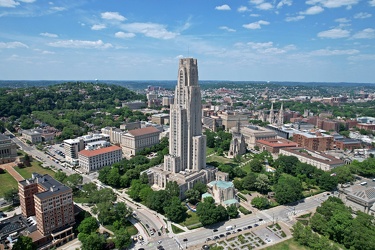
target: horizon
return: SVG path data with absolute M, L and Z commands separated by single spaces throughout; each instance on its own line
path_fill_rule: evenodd
M 62 79 L 114 79 L 110 81 L 165 81 L 177 79 L 178 59 L 184 57 L 192 57 L 198 59 L 199 79 L 218 79 L 213 81 L 255 81 L 288 82 L 375 83 L 372 71 L 375 67 L 375 0 L 307 0 L 303 1 L 289 0 L 260 0 L 215 2 L 194 0 L 187 2 L 179 2 L 168 0 L 160 2 L 149 0 L 140 1 L 131 0 L 124 2 L 103 2 L 98 0 L 73 2 L 59 0 L 47 2 L 39 0 L 0 0 L 0 19 L 2 23 L 0 34 L 0 74 L 3 80 L 58 81 Z

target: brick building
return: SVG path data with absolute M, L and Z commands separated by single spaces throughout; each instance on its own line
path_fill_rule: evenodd
M 256 146 L 258 146 L 260 151 L 267 151 L 271 153 L 279 153 L 279 150 L 283 148 L 296 147 L 299 145 L 295 142 L 285 139 L 281 138 L 283 139 L 269 139 L 257 140 L 256 142 Z
M 79 165 L 83 171 L 87 173 L 101 169 L 105 166 L 109 166 L 117 162 L 121 161 L 122 157 L 122 152 L 121 147 L 115 146 L 110 146 L 106 147 L 92 149 L 87 148 L 79 152 L 78 155 Z
M 293 134 L 293 141 L 297 143 L 299 147 L 304 147 L 311 150 L 320 151 L 324 151 L 328 150 L 333 149 L 334 145 L 334 140 L 333 136 L 320 133 L 321 132 L 299 132 L 301 133 L 297 133 Z

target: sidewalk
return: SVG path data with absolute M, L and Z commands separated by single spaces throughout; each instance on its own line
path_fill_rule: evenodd
M 18 165 L 15 163 L 17 162 L 10 162 L 12 163 L 8 163 L 0 165 L 0 168 L 2 168 L 10 174 L 12 175 L 12 176 L 17 182 L 20 181 L 24 180 L 24 178 L 13 168 Z

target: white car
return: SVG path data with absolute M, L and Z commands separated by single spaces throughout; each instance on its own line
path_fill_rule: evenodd
M 163 242 L 160 240 L 156 243 L 161 244 Z

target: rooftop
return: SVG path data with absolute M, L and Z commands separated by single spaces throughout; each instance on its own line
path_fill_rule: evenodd
M 275 147 L 297 147 L 298 145 L 298 144 L 292 141 L 285 139 L 263 139 L 261 140 L 257 140 L 257 142 L 268 146 Z
M 148 134 L 157 133 L 161 133 L 159 132 L 161 131 L 156 128 L 152 126 L 147 127 L 138 129 L 136 129 L 128 131 L 128 133 L 134 136 L 140 136 Z
M 121 148 L 117 146 L 109 146 L 111 147 L 107 147 L 93 150 L 83 150 L 78 153 L 80 155 L 87 156 L 85 157 L 90 157 L 94 156 L 111 152 L 119 150 L 121 151 Z
M 226 189 L 231 187 L 235 187 L 234 186 L 232 182 L 223 181 L 219 180 L 217 181 L 213 181 L 208 184 L 209 188 L 210 187 L 216 186 L 221 189 Z

